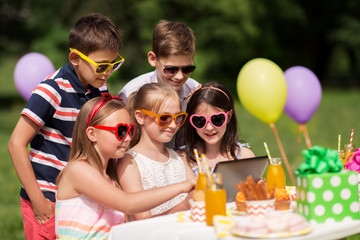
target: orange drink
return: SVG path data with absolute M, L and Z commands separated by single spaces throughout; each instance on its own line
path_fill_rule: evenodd
M 344 152 L 342 160 L 344 165 L 347 163 L 347 160 L 350 155 L 353 154 L 355 149 L 355 145 L 353 144 L 352 144 L 349 152 L 349 144 L 344 144 Z
M 226 215 L 226 194 L 225 189 L 211 190 L 208 189 L 205 193 L 205 199 L 206 219 L 207 225 L 212 226 L 213 224 L 213 216 L 216 215 Z
M 197 190 L 204 190 L 205 192 L 207 185 L 207 176 L 205 172 L 201 172 L 200 174 L 200 171 L 197 178 L 197 182 L 195 188 Z
M 286 180 L 284 171 L 281 164 L 281 158 L 272 158 L 270 163 L 270 161 L 269 160 L 269 164 L 266 177 L 267 187 L 268 194 L 269 193 L 271 193 L 274 189 L 274 187 L 278 188 L 285 189 L 286 184 Z
M 206 221 L 207 225 L 212 226 L 213 224 L 213 216 L 216 215 L 226 215 L 226 192 L 224 188 L 222 186 L 222 175 L 218 173 L 215 173 L 211 176 L 213 176 L 213 181 L 209 182 L 208 187 L 205 193 L 205 203 Z

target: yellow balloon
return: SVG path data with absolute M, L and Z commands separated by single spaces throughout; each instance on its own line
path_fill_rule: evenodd
M 286 101 L 287 93 L 287 89 L 285 77 L 280 67 L 270 60 L 262 58 L 256 58 L 246 63 L 242 68 L 239 73 L 237 81 L 237 91 L 241 102 L 248 111 L 256 117 L 266 123 L 273 123 L 277 121 L 283 111 Z

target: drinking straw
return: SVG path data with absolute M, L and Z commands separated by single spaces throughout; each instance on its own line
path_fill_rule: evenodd
M 269 150 L 267 145 L 265 141 L 264 143 L 265 149 L 268 156 L 268 158 L 271 164 L 272 161 L 272 158 L 271 158 Z
M 196 148 L 194 148 L 194 153 L 198 167 L 199 171 L 199 173 L 202 173 L 202 170 L 199 157 L 198 152 Z
M 201 155 L 202 161 L 206 170 L 206 172 L 208 176 L 209 179 L 211 179 L 211 175 L 209 167 L 207 162 L 205 158 L 205 154 L 202 153 Z
M 340 154 L 341 149 L 340 151 L 341 145 L 341 136 L 339 133 L 338 138 L 338 151 Z
M 350 154 L 352 143 L 354 131 L 354 129 L 352 129 L 351 134 L 349 145 L 348 150 L 348 151 Z

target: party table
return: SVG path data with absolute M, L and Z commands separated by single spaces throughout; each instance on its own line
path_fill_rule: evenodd
M 136 221 L 114 226 L 111 230 L 109 239 L 114 240 L 120 239 L 143 240 L 197 240 L 204 239 L 215 240 L 219 239 L 224 240 L 238 240 L 245 239 L 249 240 L 251 238 L 245 238 L 234 236 L 229 236 L 221 238 L 217 238 L 217 235 L 213 227 L 208 226 L 204 223 L 196 223 L 187 221 L 183 222 L 179 222 L 179 213 L 175 213 L 169 215 L 157 217 L 149 219 Z M 305 235 L 287 238 L 281 238 L 282 240 L 325 239 L 341 239 L 353 235 L 360 234 L 360 221 L 349 221 L 347 222 L 339 222 L 316 224 L 312 224 L 312 231 Z M 187 212 L 182 212 L 183 215 L 190 214 Z

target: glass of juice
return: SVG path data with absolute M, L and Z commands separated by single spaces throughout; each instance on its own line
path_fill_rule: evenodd
M 348 157 L 354 153 L 355 148 L 355 144 L 352 144 L 349 152 L 349 144 L 344 144 L 344 150 L 343 159 L 342 157 L 343 164 L 345 164 L 349 161 L 347 161 Z
M 268 193 L 271 193 L 274 189 L 274 187 L 279 188 L 285 189 L 286 184 L 286 180 L 284 171 L 282 167 L 282 163 L 281 158 L 273 158 L 269 161 L 268 168 L 266 178 L 267 185 L 267 189 Z
M 206 172 L 203 171 L 198 173 L 197 182 L 195 188 L 197 190 L 201 190 L 205 191 L 207 186 L 207 177 Z
M 225 190 L 222 185 L 222 175 L 219 173 L 215 173 L 211 176 L 213 176 L 213 181 L 209 181 L 207 191 L 206 189 L 205 196 L 206 221 L 207 225 L 212 226 L 213 224 L 213 216 L 216 215 L 226 215 L 226 194 Z

